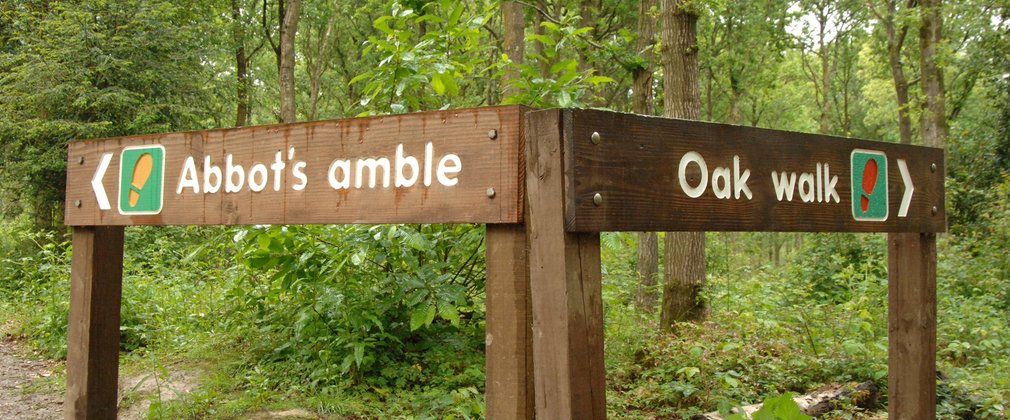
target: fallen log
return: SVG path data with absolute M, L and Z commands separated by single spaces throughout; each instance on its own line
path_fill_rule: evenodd
M 865 382 L 861 383 L 852 383 L 845 385 L 833 384 L 825 386 L 811 393 L 799 396 L 793 398 L 803 413 L 815 417 L 825 414 L 841 406 L 842 401 L 849 401 L 857 407 L 865 409 L 875 408 L 877 404 L 878 389 L 873 382 Z M 733 409 L 730 413 L 745 413 L 748 417 L 762 408 L 763 404 L 755 404 Z M 723 420 L 722 415 L 718 412 L 712 412 L 693 416 L 691 420 Z

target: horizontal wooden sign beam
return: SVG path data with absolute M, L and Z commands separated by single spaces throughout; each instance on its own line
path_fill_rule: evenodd
M 566 165 L 566 226 L 569 231 L 764 231 L 941 232 L 945 230 L 944 185 L 944 155 L 940 149 L 756 128 L 577 109 L 564 111 L 564 141 Z
M 77 141 L 69 145 L 66 223 L 72 226 L 206 224 L 418 223 L 521 223 L 523 192 L 520 163 L 522 106 L 505 106 L 290 124 Z

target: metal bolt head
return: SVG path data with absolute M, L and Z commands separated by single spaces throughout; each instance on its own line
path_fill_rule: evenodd
M 489 139 L 494 140 L 498 137 L 498 133 L 496 129 L 490 129 L 487 134 Z
M 933 172 L 935 173 L 937 169 L 937 165 L 934 163 L 932 163 L 930 167 L 931 172 Z
M 81 200 L 75 200 L 75 207 L 81 207 L 82 203 Z
M 83 165 L 84 163 L 84 156 L 80 156 L 78 159 L 78 164 Z
M 494 188 L 493 187 L 489 187 L 486 191 L 486 194 L 488 198 L 493 198 L 496 196 L 496 192 Z
M 601 194 L 600 193 L 596 193 L 593 197 L 593 202 L 595 206 L 599 206 L 603 203 L 603 198 Z
M 934 205 L 931 209 L 931 214 L 935 216 L 938 212 L 938 208 L 935 206 Z
M 601 141 L 601 135 L 597 132 L 593 132 L 591 136 L 591 142 L 594 144 L 599 144 Z

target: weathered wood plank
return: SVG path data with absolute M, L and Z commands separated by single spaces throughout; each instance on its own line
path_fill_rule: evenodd
M 936 401 L 936 235 L 931 233 L 898 233 L 888 235 L 888 299 L 889 365 L 888 383 L 889 419 L 935 419 Z
M 943 151 L 938 149 L 764 129 L 652 117 L 593 110 L 570 110 L 573 142 L 566 162 L 572 175 L 566 211 L 569 231 L 889 231 L 940 232 L 945 230 L 943 177 L 944 171 Z M 853 151 L 862 149 L 882 152 L 885 156 L 879 168 L 887 187 L 868 186 L 874 202 L 886 203 L 883 221 L 856 220 L 853 199 L 858 208 L 862 185 L 851 185 Z M 905 167 L 915 187 L 905 215 L 899 214 L 905 190 L 901 164 Z M 776 193 L 773 171 L 782 185 L 793 184 L 788 193 Z M 701 157 L 707 169 L 703 174 L 697 161 L 689 157 Z M 593 132 L 599 133 L 599 144 L 592 143 Z M 600 194 L 600 203 L 594 203 L 594 195 Z M 685 184 L 679 179 L 682 165 Z
M 603 335 L 599 233 L 567 233 L 564 228 L 564 185 L 567 177 L 562 162 L 561 110 L 530 112 L 526 120 L 528 213 L 526 218 L 530 245 L 530 274 L 533 320 L 533 356 L 535 368 L 536 417 L 552 419 L 601 419 L 606 417 L 603 354 Z
M 120 311 L 124 231 L 123 227 L 85 227 L 74 229 L 68 335 L 67 380 L 64 410 L 67 419 L 115 419 L 117 414 L 118 363 L 120 336 Z
M 533 365 L 531 340 L 532 324 L 526 231 L 525 225 L 486 225 L 486 262 L 487 266 L 486 299 L 487 319 L 486 330 L 486 409 L 488 418 L 501 419 L 532 419 L 534 415 Z
M 197 224 L 422 223 L 521 223 L 522 195 L 520 159 L 521 106 L 502 106 L 315 122 L 78 141 L 69 145 L 66 223 L 73 226 Z M 154 167 L 163 168 L 164 180 L 161 210 L 137 215 L 132 205 L 121 215 L 122 194 L 129 190 L 137 157 L 125 155 L 124 147 L 163 145 L 165 163 Z M 109 199 L 109 209 L 101 209 L 91 181 L 105 158 L 108 163 L 101 185 Z M 151 195 L 156 176 L 135 186 L 141 196 Z M 341 165 L 331 166 L 336 160 L 348 160 L 349 175 Z M 130 171 L 121 187 L 120 170 Z M 228 183 L 243 187 L 228 192 Z M 194 159 L 187 173 L 186 159 Z M 397 187 L 397 178 L 409 185 Z M 375 174 L 375 186 L 369 186 Z

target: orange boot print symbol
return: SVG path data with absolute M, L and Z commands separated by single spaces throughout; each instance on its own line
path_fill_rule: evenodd
M 136 160 L 130 184 L 130 189 L 128 197 L 128 203 L 131 208 L 136 207 L 140 199 L 142 190 L 150 176 L 153 168 L 153 159 L 152 155 L 148 153 L 144 153 Z
M 165 152 L 163 146 L 139 146 L 123 148 L 120 162 L 120 191 L 119 210 L 122 215 L 133 215 L 158 214 L 162 207 L 164 158 Z

